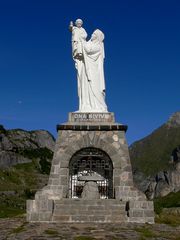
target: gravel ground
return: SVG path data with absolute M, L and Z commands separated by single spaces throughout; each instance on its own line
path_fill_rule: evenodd
M 95 224 L 85 223 L 74 223 L 70 224 L 66 223 L 27 223 L 24 218 L 20 218 L 0 219 L 0 240 L 39 240 L 53 239 L 54 240 L 96 240 L 123 240 L 127 239 L 132 240 L 146 240 L 144 239 L 152 240 L 150 239 L 162 240 L 171 239 L 176 240 L 180 240 L 180 226 L 172 226 L 164 224 L 139 224 L 131 223 L 111 224 L 113 223 L 105 224 L 99 223 Z

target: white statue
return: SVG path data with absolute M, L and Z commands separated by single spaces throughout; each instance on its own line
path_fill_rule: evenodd
M 79 112 L 107 112 L 107 107 L 105 101 L 105 90 L 104 71 L 103 67 L 104 59 L 104 44 L 103 42 L 104 38 L 104 34 L 98 29 L 93 32 L 91 38 L 87 43 L 86 40 L 87 35 L 86 32 L 82 27 L 82 20 L 78 19 L 78 22 L 76 19 L 76 27 L 73 26 L 72 21 L 70 24 L 70 29 L 72 32 L 72 36 L 73 58 L 75 62 L 75 66 L 77 70 L 78 87 L 79 105 Z M 76 35 L 77 37 L 73 37 Z
M 77 19 L 75 23 L 76 25 L 77 26 L 73 26 L 73 22 L 71 20 L 70 24 L 69 29 L 72 33 L 72 52 L 73 58 L 81 58 L 83 54 L 83 46 L 82 46 L 84 41 L 86 41 L 87 35 L 86 31 L 85 30 L 82 26 L 83 22 L 81 19 Z

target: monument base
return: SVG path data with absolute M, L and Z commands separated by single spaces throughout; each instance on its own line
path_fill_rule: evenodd
M 125 137 L 127 126 L 115 123 L 114 113 L 70 113 L 68 122 L 62 125 L 57 125 L 58 134 L 48 184 L 42 190 L 37 192 L 35 196 L 35 200 L 27 200 L 27 221 L 74 222 L 129 222 L 154 223 L 153 201 L 147 201 L 144 194 L 134 187 L 132 172 L 128 148 Z M 86 180 L 91 181 L 95 181 L 98 187 L 99 195 L 100 199 L 83 199 L 83 190 L 86 185 Z M 91 198 L 93 194 L 87 194 Z
M 148 223 L 154 223 L 154 209 L 152 201 L 122 201 L 115 199 L 98 200 L 94 200 L 72 199 L 65 198 L 60 200 L 45 200 L 47 204 L 44 205 L 44 201 L 42 199 L 38 209 L 32 211 L 33 200 L 28 200 L 27 205 L 27 210 L 28 212 L 27 217 L 27 221 L 34 222 L 66 222 L 71 223 L 75 222 L 86 223 L 84 222 L 98 223 L 120 223 L 125 222 Z M 45 205 L 51 207 L 49 208 L 45 208 Z

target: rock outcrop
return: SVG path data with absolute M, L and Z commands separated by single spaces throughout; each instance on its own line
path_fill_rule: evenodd
M 44 130 L 31 131 L 27 131 L 19 129 L 7 130 L 1 125 L 0 130 L 0 168 L 9 167 L 20 163 L 24 163 L 31 162 L 33 157 L 29 157 L 30 152 L 32 156 L 33 150 L 44 149 L 48 149 L 53 152 L 55 143 L 55 140 L 53 136 L 48 132 Z
M 157 197 L 161 197 L 165 196 L 171 192 L 176 192 L 180 191 L 180 112 L 175 112 L 169 119 L 166 123 L 156 130 L 151 134 L 145 138 L 135 143 L 130 146 L 130 152 L 132 164 L 133 168 L 134 180 L 137 186 L 141 191 L 145 192 L 146 196 L 150 199 Z
M 179 127 L 178 126 L 180 127 L 180 112 L 176 112 L 171 116 L 170 117 L 167 123 L 166 124 L 170 127 L 177 127 L 175 126 Z

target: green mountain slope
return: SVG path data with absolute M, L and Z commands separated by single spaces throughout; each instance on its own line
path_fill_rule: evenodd
M 167 123 L 163 125 L 148 136 L 141 140 L 136 142 L 130 146 L 130 153 L 133 170 L 137 170 L 144 173 L 146 175 L 155 175 L 157 172 L 166 170 L 172 168 L 172 160 L 171 156 L 174 149 L 178 146 L 180 146 L 180 111 L 171 116 Z
M 53 136 L 48 132 L 43 130 L 33 131 L 26 131 L 18 129 L 8 130 L 4 129 L 2 125 L 0 125 L 0 203 L 0 217 L 9 217 L 21 213 L 25 212 L 26 200 L 32 198 L 37 190 L 42 188 L 43 186 L 47 184 L 49 172 L 50 172 L 51 162 L 53 155 L 53 150 L 55 142 Z

